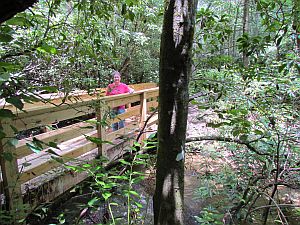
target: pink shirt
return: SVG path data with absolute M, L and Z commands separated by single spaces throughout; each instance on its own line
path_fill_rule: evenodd
M 116 95 L 120 94 L 129 93 L 130 89 L 129 88 L 126 84 L 122 83 L 121 83 L 117 86 L 113 83 L 111 84 L 109 84 L 107 88 L 106 95 L 107 96 Z M 118 106 L 117 109 L 125 109 L 125 105 L 120 105 L 122 106 Z

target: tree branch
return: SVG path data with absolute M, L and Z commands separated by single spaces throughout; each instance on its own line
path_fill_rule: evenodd
M 272 155 L 268 153 L 264 153 L 259 151 L 250 144 L 251 143 L 254 141 L 245 141 L 238 139 L 228 137 L 214 136 L 200 136 L 198 137 L 191 137 L 186 139 L 186 143 L 190 142 L 203 141 L 208 140 L 217 141 L 221 141 L 226 142 L 235 143 L 239 144 L 244 145 L 251 151 L 254 152 L 259 155 L 271 156 Z
M 0 3 L 0 24 L 7 20 L 11 18 L 18 13 L 24 11 L 28 8 L 33 6 L 34 3 L 38 2 L 38 0 L 1 0 Z

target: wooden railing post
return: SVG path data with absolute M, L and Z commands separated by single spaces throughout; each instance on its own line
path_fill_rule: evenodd
M 20 175 L 18 168 L 18 164 L 17 159 L 15 152 L 16 149 L 12 142 L 14 137 L 14 133 L 10 125 L 11 120 L 2 120 L 0 123 L 0 127 L 5 136 L 0 142 L 0 162 L 3 181 L 4 190 L 6 206 L 11 213 L 13 217 L 14 223 L 17 223 L 17 220 L 22 218 L 24 215 L 24 208 L 21 190 L 21 184 L 19 179 Z
M 98 138 L 102 141 L 104 140 L 105 136 L 105 129 L 102 124 L 103 114 L 103 103 L 100 99 L 98 102 L 97 100 L 96 110 L 97 128 L 97 138 Z M 106 156 L 105 149 L 103 143 L 99 143 L 101 144 L 98 144 L 98 155 L 99 157 L 104 156 Z
M 140 97 L 141 106 L 140 111 L 140 116 L 141 114 L 140 121 L 140 128 L 143 128 L 145 122 L 147 118 L 147 96 L 146 92 L 143 92 Z M 145 139 L 146 139 L 146 133 L 143 133 L 141 136 L 141 141 Z M 140 132 L 146 132 L 144 131 L 146 130 L 142 131 Z

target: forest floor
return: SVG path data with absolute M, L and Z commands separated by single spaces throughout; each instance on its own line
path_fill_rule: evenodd
M 232 169 L 233 162 L 230 159 L 230 152 L 226 150 L 222 144 L 212 141 L 203 141 L 200 143 L 192 143 L 187 145 L 185 169 L 185 225 L 210 224 L 223 224 L 222 220 L 227 211 L 233 205 L 229 201 L 231 193 L 224 194 L 220 191 L 218 194 L 218 189 L 223 189 L 221 185 L 217 183 L 213 184 L 208 181 L 212 178 L 215 179 L 226 179 L 218 175 L 227 168 Z M 116 220 L 116 224 L 124 225 L 128 223 L 126 215 L 128 211 L 127 199 L 120 194 L 110 200 L 118 206 L 112 206 L 112 213 L 109 212 L 107 204 L 102 206 L 95 210 L 87 210 L 83 207 L 90 199 L 89 195 L 76 196 L 68 201 L 61 207 L 56 210 L 65 215 L 64 224 L 75 224 L 79 214 L 83 215 L 78 224 L 94 225 L 92 224 L 104 224 L 106 217 L 112 218 L 112 215 Z M 139 198 L 135 200 L 144 206 L 138 214 L 134 212 L 134 207 L 130 209 L 131 213 L 131 220 L 136 221 L 134 224 L 138 224 L 153 225 L 153 205 L 152 198 L 155 188 L 155 168 L 146 168 L 146 179 L 139 184 L 134 186 L 135 190 L 139 195 Z M 208 111 L 200 114 L 196 106 L 191 105 L 189 108 L 187 132 L 187 137 L 208 136 L 212 134 L 216 135 L 217 131 L 213 128 L 207 127 L 207 119 L 212 119 L 213 115 Z M 294 204 L 300 204 L 300 194 L 294 191 L 293 195 L 295 200 Z M 300 224 L 299 220 L 296 219 L 294 223 L 289 224 Z M 260 224 L 262 223 L 253 221 L 251 224 Z M 278 223 L 268 223 L 269 225 Z
M 223 162 L 222 161 L 205 157 L 205 161 L 203 155 L 198 153 L 203 151 L 199 144 L 196 146 L 192 146 L 188 147 L 189 151 L 186 153 L 185 174 L 185 225 L 195 225 L 199 224 L 194 217 L 199 215 L 202 208 L 206 206 L 207 202 L 201 199 L 197 194 L 197 190 L 200 186 L 200 178 L 202 174 L 214 173 Z M 153 205 L 152 198 L 155 188 L 155 168 L 147 168 L 145 171 L 146 175 L 146 179 L 139 184 L 135 186 L 135 191 L 139 193 L 140 197 L 139 202 L 143 205 L 143 209 L 140 214 L 141 218 L 131 218 L 137 220 L 136 224 L 153 225 Z M 187 131 L 187 137 L 195 137 L 201 135 L 215 134 L 215 130 L 206 126 L 206 121 L 199 117 L 199 111 L 196 106 L 190 105 L 189 109 Z M 127 209 L 126 199 L 116 198 L 112 200 L 117 203 L 119 207 L 114 207 L 113 213 L 116 218 L 123 218 L 115 224 L 127 224 L 126 218 L 124 221 L 124 216 L 128 208 Z M 103 221 L 103 208 L 89 214 L 84 220 L 84 223 L 92 225 Z M 214 142 L 204 142 L 200 145 L 205 146 L 204 149 L 215 149 Z

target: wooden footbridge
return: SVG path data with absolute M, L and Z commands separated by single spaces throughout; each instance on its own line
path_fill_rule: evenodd
M 14 211 L 19 210 L 20 205 L 26 205 L 25 210 L 29 210 L 41 203 L 49 202 L 87 178 L 87 173 L 73 173 L 67 170 L 62 164 L 85 162 L 89 162 L 99 156 L 105 156 L 112 161 L 133 143 L 119 136 L 134 138 L 143 126 L 151 110 L 157 107 L 158 87 L 153 83 L 142 84 L 131 85 L 136 91 L 131 94 L 125 94 L 114 96 L 103 96 L 104 89 L 97 89 L 93 95 L 83 91 L 70 94 L 68 97 L 57 94 L 45 95 L 46 102 L 25 103 L 23 111 L 18 110 L 11 105 L 5 105 L 6 109 L 13 111 L 15 115 L 13 119 L 1 121 L 2 128 L 7 135 L 0 145 L 1 166 L 0 181 L 0 205 L 6 204 L 9 209 Z M 109 114 L 110 108 L 127 104 L 127 111 L 116 118 L 110 118 Z M 110 124 L 121 119 L 125 121 L 126 127 L 111 133 Z M 157 123 L 158 117 L 156 114 L 148 121 L 146 129 Z M 25 133 L 25 137 L 16 143 L 16 133 L 12 126 L 16 128 L 20 134 Z M 95 137 L 114 144 L 89 141 Z M 43 130 L 42 132 L 33 136 L 28 133 L 38 130 Z M 60 126 L 61 123 L 68 126 Z M 50 125 L 53 129 L 47 129 Z M 81 159 L 76 161 L 73 159 Z

